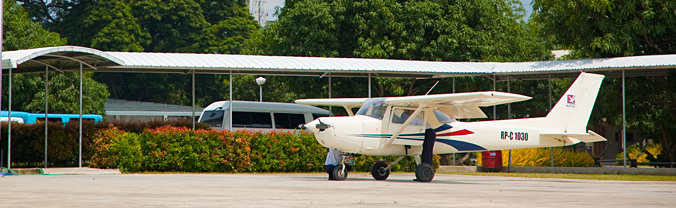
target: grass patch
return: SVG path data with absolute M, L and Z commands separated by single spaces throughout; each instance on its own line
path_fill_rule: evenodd
M 676 181 L 676 176 L 667 176 L 645 175 L 626 175 L 604 174 L 564 174 L 542 173 L 500 173 L 502 172 L 494 173 L 483 172 L 471 173 L 465 173 L 443 172 L 445 174 L 465 175 L 486 176 L 498 176 L 513 177 L 536 178 L 551 178 L 574 179 L 601 180 L 609 180 L 632 181 Z

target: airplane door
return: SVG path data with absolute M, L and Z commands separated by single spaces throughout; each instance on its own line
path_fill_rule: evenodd
M 415 110 L 397 107 L 393 107 L 389 119 L 389 124 L 385 134 L 390 135 L 394 134 L 400 130 L 403 126 L 403 124 L 410 116 Z M 402 131 L 399 137 L 402 138 L 418 138 L 415 136 L 403 136 L 413 134 L 424 133 L 424 113 L 419 113 L 415 119 Z M 393 143 L 398 144 L 408 144 L 407 141 L 414 142 L 409 145 L 415 145 L 419 142 L 412 140 L 398 139 Z

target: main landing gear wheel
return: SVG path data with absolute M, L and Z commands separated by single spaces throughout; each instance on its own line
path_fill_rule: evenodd
M 387 162 L 383 161 L 377 161 L 372 165 L 371 170 L 371 172 L 374 179 L 379 180 L 384 180 L 388 178 L 390 173 L 390 169 L 387 168 L 388 166 Z
M 333 172 L 334 180 L 345 180 L 347 177 L 348 173 L 347 166 L 346 168 L 344 164 L 337 165 L 339 166 L 334 167 Z
M 435 171 L 434 173 L 434 168 L 432 165 L 425 163 L 418 165 L 415 170 L 416 180 L 416 181 L 425 182 L 430 182 L 434 177 Z

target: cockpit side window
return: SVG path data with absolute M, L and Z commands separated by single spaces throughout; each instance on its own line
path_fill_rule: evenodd
M 392 123 L 403 124 L 414 112 L 414 110 L 404 109 L 398 108 L 394 108 L 393 110 L 392 119 Z M 422 126 L 424 123 L 423 113 L 419 113 L 416 118 L 415 118 L 411 121 L 410 125 L 413 125 Z
M 383 102 L 386 98 L 374 98 L 376 99 L 371 99 L 365 102 L 356 114 L 357 115 L 363 115 L 371 117 L 382 120 L 387 107 Z

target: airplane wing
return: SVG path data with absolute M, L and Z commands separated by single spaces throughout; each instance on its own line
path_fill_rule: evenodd
M 300 104 L 318 106 L 340 106 L 344 107 L 350 116 L 354 116 L 351 110 L 352 108 L 361 107 L 368 98 L 329 98 L 327 99 L 301 99 L 295 100 L 295 103 Z
M 300 104 L 319 106 L 348 106 L 353 108 L 355 107 L 359 107 L 369 98 L 333 98 L 323 99 L 319 98 L 321 99 L 301 99 L 295 100 L 295 103 Z
M 384 101 L 386 104 L 390 105 L 406 107 L 417 107 L 421 105 L 432 106 L 436 106 L 438 110 L 442 111 L 452 118 L 485 118 L 486 116 L 479 107 L 484 107 L 523 101 L 531 99 L 531 97 L 512 93 L 499 92 L 493 91 L 486 91 L 484 92 L 474 92 L 460 93 L 442 94 L 415 96 L 388 98 Z

